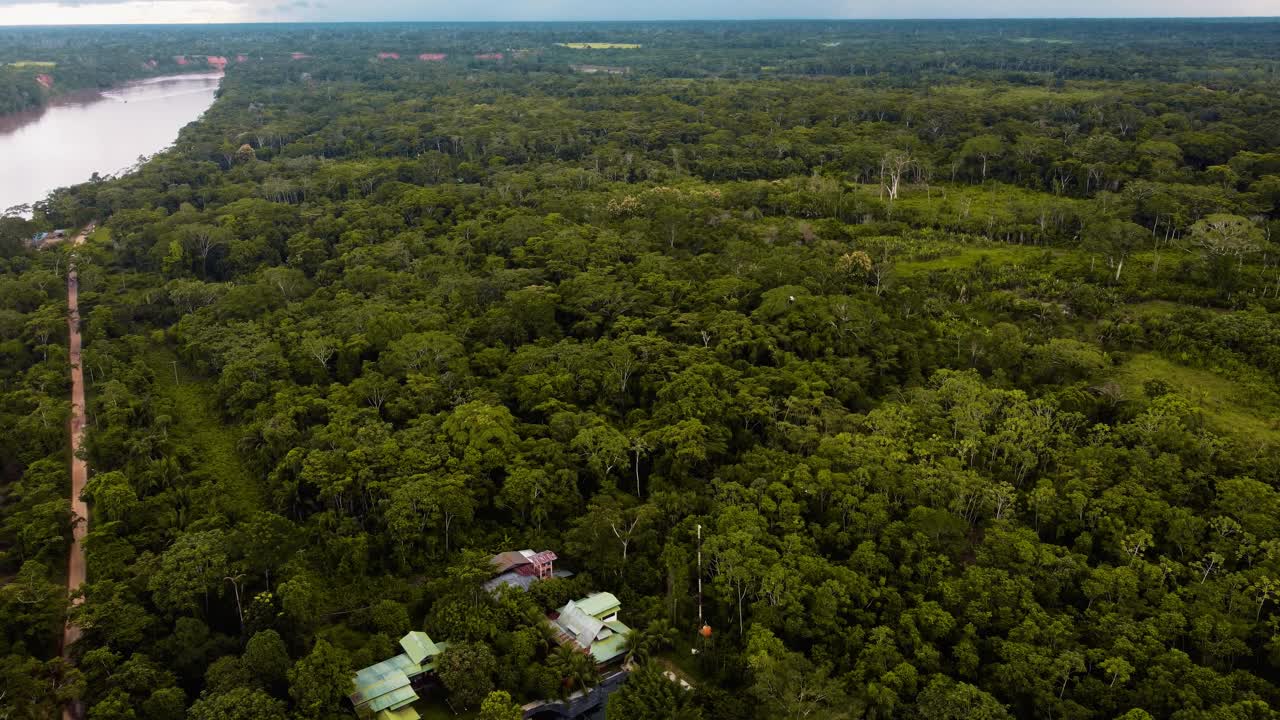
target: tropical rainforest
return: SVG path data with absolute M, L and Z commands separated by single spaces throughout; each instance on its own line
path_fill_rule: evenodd
M 74 47 L 78 63 L 134 64 L 155 45 L 251 58 L 228 66 L 216 103 L 172 145 L 133 173 L 56 191 L 28 218 L 0 218 L 0 718 L 54 718 L 70 703 L 93 720 L 271 720 L 351 717 L 352 671 L 393 655 L 409 629 L 449 642 L 439 695 L 466 717 L 520 718 L 518 704 L 593 684 L 592 669 L 550 643 L 542 616 L 572 598 L 607 590 L 621 600 L 635 672 L 606 708 L 608 720 L 786 718 L 1253 720 L 1276 717 L 1280 693 L 1280 25 L 1275 20 L 302 26 L 9 31 L 0 36 L 0 57 L 31 60 L 32 47 Z M 33 232 L 92 222 L 99 226 L 76 251 L 88 395 L 88 581 L 74 607 L 64 586 L 70 533 L 66 279 L 71 247 L 27 248 Z M 491 595 L 481 589 L 493 552 L 551 548 L 573 575 Z M 84 632 L 63 658 L 58 642 L 68 618 Z M 639 47 L 573 48 L 558 43 L 620 43 Z M 679 691 L 663 671 L 691 680 Z

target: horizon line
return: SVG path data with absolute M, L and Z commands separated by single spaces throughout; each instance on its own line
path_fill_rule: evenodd
M 936 16 L 904 17 L 735 17 L 624 19 L 595 18 L 531 20 L 527 19 L 441 20 L 403 19 L 364 20 L 293 20 L 218 22 L 183 22 L 6 24 L 0 21 L 0 28 L 106 28 L 129 27 L 200 27 L 262 25 L 364 25 L 389 24 L 457 25 L 462 24 L 486 25 L 507 24 L 570 24 L 574 23 L 655 24 L 735 22 L 836 22 L 847 23 L 870 22 L 978 22 L 1005 21 L 1112 21 L 1167 20 L 1191 21 L 1242 20 L 1280 21 L 1280 15 L 1154 15 L 1146 16 L 1047 15 L 1043 16 L 994 16 L 954 17 Z

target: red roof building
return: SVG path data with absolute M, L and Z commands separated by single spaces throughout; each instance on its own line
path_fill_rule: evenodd
M 554 571 L 554 561 L 558 558 L 554 551 L 535 552 L 527 549 L 519 551 L 507 551 L 491 557 L 495 576 L 484 585 L 492 593 L 503 585 L 526 588 L 535 582 L 556 577 L 567 577 L 573 574 L 565 571 Z

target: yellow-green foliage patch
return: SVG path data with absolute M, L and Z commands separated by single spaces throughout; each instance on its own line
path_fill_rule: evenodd
M 906 276 L 920 274 L 936 271 L 946 271 L 971 269 L 982 263 L 994 265 L 1009 265 L 1028 262 L 1047 253 L 1046 249 L 1017 245 L 975 247 L 956 246 L 938 251 L 920 254 L 929 256 L 898 262 L 895 266 L 895 273 Z
M 1232 379 L 1213 371 L 1184 366 L 1152 353 L 1140 353 L 1132 356 L 1115 371 L 1113 379 L 1120 384 L 1127 398 L 1138 399 L 1143 395 L 1145 382 L 1154 379 L 1166 383 L 1175 393 L 1191 402 L 1202 412 L 1207 423 L 1214 431 L 1254 447 L 1280 445 L 1280 412 L 1274 387 L 1263 376 Z
M 9 63 L 11 67 L 20 68 L 51 68 L 56 67 L 57 63 L 55 62 L 43 61 L 18 61 L 18 62 Z
M 1142 302 L 1127 304 L 1124 308 L 1124 312 L 1130 315 L 1141 318 L 1152 317 L 1162 317 L 1172 315 L 1180 311 L 1188 309 L 1189 305 L 1165 300 L 1151 300 Z M 1202 310 L 1206 310 L 1216 313 L 1223 313 L 1227 311 L 1213 308 L 1196 308 Z
M 933 207 L 943 214 L 962 212 L 980 216 L 994 209 L 1007 212 L 1019 203 L 1026 204 L 1084 208 L 1088 207 L 1088 202 L 1007 184 L 990 182 L 984 185 L 905 186 L 896 202 L 896 207 L 908 207 L 923 211 Z M 859 188 L 870 193 L 879 193 L 879 186 L 875 184 L 861 184 Z
M 104 226 L 98 226 L 87 236 L 86 241 L 92 244 L 102 246 L 109 246 L 111 238 L 111 229 Z
M 237 448 L 241 429 L 225 422 L 219 417 L 215 399 L 217 395 L 211 380 L 194 375 L 168 346 L 156 344 L 146 353 L 145 359 L 155 378 L 154 390 L 159 397 L 169 400 L 174 416 L 167 418 L 167 432 L 195 451 L 200 460 L 195 473 L 212 482 L 217 503 L 227 511 L 245 515 L 265 506 L 261 490 L 242 461 Z M 173 361 L 177 361 L 176 382 Z
M 590 42 L 570 42 L 568 43 L 556 43 L 560 46 L 575 49 L 638 49 L 642 47 L 640 44 L 626 43 Z

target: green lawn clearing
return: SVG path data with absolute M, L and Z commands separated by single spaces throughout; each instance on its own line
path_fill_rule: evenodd
M 1235 380 L 1212 371 L 1184 366 L 1150 353 L 1140 353 L 1132 356 L 1115 371 L 1113 378 L 1123 387 L 1126 397 L 1137 398 L 1143 394 L 1143 382 L 1152 379 L 1161 380 L 1200 409 L 1210 427 L 1220 434 L 1233 437 L 1252 447 L 1280 445 L 1280 402 L 1273 387 L 1263 377 Z
M 640 49 L 643 45 L 630 43 L 587 42 L 570 42 L 566 43 L 557 43 L 558 46 L 574 49 Z
M 262 508 L 264 504 L 262 491 L 241 460 L 237 448 L 241 434 L 239 428 L 229 425 L 220 417 L 214 404 L 214 389 L 212 380 L 194 375 L 169 347 L 156 346 L 147 355 L 147 362 L 156 377 L 155 390 L 172 403 L 174 410 L 169 431 L 178 443 L 189 446 L 200 459 L 197 472 L 213 482 L 216 489 L 214 494 L 224 511 L 241 516 Z M 174 361 L 178 361 L 176 383 Z
M 982 262 L 994 265 L 1009 265 L 1028 262 L 1048 252 L 1043 248 L 1018 245 L 1006 245 L 983 247 L 966 247 L 958 245 L 941 251 L 934 257 L 897 262 L 895 272 L 902 276 L 923 274 L 934 271 L 951 271 L 972 269 Z

